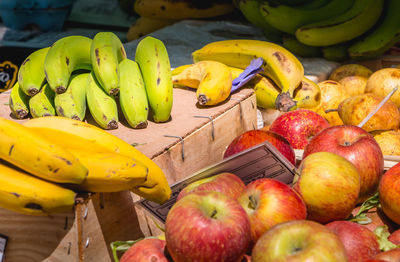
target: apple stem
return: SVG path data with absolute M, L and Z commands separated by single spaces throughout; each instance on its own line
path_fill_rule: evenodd
M 215 208 L 212 210 L 211 216 L 210 214 L 211 218 L 216 219 L 217 211 Z
M 377 111 L 390 99 L 390 97 L 397 91 L 398 87 L 396 86 L 391 92 L 387 94 L 383 100 L 379 103 L 377 107 L 366 116 L 357 126 L 361 128 Z
M 254 210 L 255 210 L 257 206 L 257 202 L 254 196 L 252 195 L 250 195 L 249 198 L 250 202 L 249 200 L 249 204 L 248 207 Z
M 325 110 L 325 113 L 336 112 L 339 110 L 337 109 L 329 109 Z

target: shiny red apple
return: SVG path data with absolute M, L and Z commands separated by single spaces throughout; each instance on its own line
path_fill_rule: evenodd
M 379 184 L 379 199 L 383 212 L 393 221 L 398 224 L 400 224 L 400 162 L 387 170 L 383 175 Z
M 283 136 L 271 131 L 265 130 L 250 130 L 240 135 L 233 140 L 228 146 L 224 153 L 224 159 L 235 154 L 264 142 L 267 141 L 271 144 L 284 156 L 289 160 L 289 162 L 295 165 L 295 153 L 291 145 Z
M 273 226 L 280 223 L 292 220 L 302 219 L 306 219 L 307 213 L 305 204 L 299 194 L 292 189 L 291 187 L 280 181 L 269 178 L 260 178 L 249 183 L 246 187 L 242 194 L 238 199 L 239 202 L 247 213 L 250 219 L 252 238 L 254 244 L 262 234 Z
M 382 252 L 378 254 L 374 257 L 374 259 L 378 259 L 382 260 L 386 262 L 399 262 L 400 260 L 400 248 L 396 248 L 394 249 L 390 249 L 392 250 Z
M 166 241 L 161 239 L 153 238 L 146 238 L 137 242 L 130 247 L 120 258 L 120 262 L 148 262 L 152 261 L 157 262 L 169 262 L 169 261 L 164 252 L 165 252 Z
M 168 213 L 165 224 L 165 233 L 167 248 L 174 262 L 186 262 L 197 261 L 218 262 L 222 261 L 231 262 L 236 262 L 241 260 L 248 249 L 251 237 L 250 222 L 248 217 L 245 211 L 236 199 L 231 198 L 222 193 L 213 191 L 202 191 L 189 194 L 178 201 L 174 204 Z
M 400 245 L 400 229 L 398 229 L 396 230 L 389 235 L 388 240 L 395 244 L 396 245 Z
M 272 262 L 279 261 L 302 262 L 310 261 L 319 262 L 346 262 L 347 260 L 345 248 L 336 234 L 324 226 L 316 222 L 308 220 L 294 220 L 282 223 L 273 227 L 262 235 L 256 243 L 252 251 L 251 256 L 252 262 Z
M 332 126 L 323 130 L 312 138 L 304 149 L 303 158 L 304 158 L 313 153 L 322 151 L 335 153 L 342 156 L 348 160 L 358 169 L 361 180 L 360 194 L 357 202 L 361 203 L 371 196 L 376 193 L 380 180 L 384 170 L 384 160 L 382 152 L 379 145 L 373 137 L 373 136 L 363 129 L 357 126 L 349 125 L 340 125 L 338 126 Z
M 346 253 L 348 258 L 348 262 L 363 262 L 368 259 L 372 258 L 380 252 L 378 240 L 374 232 L 363 226 L 357 223 L 349 221 L 343 220 L 337 220 L 339 221 L 334 221 L 327 224 L 325 226 L 334 232 L 339 238 L 342 242 L 346 250 Z
M 188 194 L 195 192 L 204 191 L 217 191 L 223 193 L 227 195 L 233 199 L 237 199 L 242 192 L 245 188 L 245 184 L 239 177 L 231 173 L 226 172 L 217 174 L 210 177 L 204 178 L 191 183 L 181 190 L 178 195 L 176 201 L 177 201 Z
M 294 149 L 304 149 L 308 143 L 310 139 L 322 130 L 330 126 L 327 120 L 317 113 L 310 110 L 304 109 L 298 109 L 296 110 L 287 112 L 281 115 L 272 122 L 269 128 L 269 130 L 277 133 L 283 136 L 287 139 Z

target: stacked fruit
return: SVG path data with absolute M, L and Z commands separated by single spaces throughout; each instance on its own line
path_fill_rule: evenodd
M 155 163 L 129 144 L 100 128 L 77 120 L 56 116 L 51 116 L 40 118 L 35 118 L 27 121 L 22 124 L 0 117 L 0 207 L 30 215 L 47 215 L 52 213 L 72 211 L 74 205 L 77 192 L 114 192 L 128 190 L 155 202 L 162 203 L 169 199 L 171 191 L 165 176 L 162 171 Z
M 39 49 L 28 56 L 21 66 L 18 73 L 18 81 L 11 92 L 9 105 L 15 117 L 20 119 L 25 117 L 30 113 L 33 118 L 57 115 L 84 121 L 87 106 L 92 116 L 99 126 L 105 129 L 116 129 L 118 125 L 118 101 L 125 118 L 132 128 L 146 128 L 150 108 L 155 122 L 163 122 L 169 120 L 173 102 L 172 91 L 172 84 L 169 58 L 163 42 L 153 37 L 147 37 L 141 40 L 136 49 L 135 61 L 128 59 L 123 45 L 118 37 L 112 32 L 98 32 L 93 39 L 82 36 L 69 36 L 59 39 L 50 47 Z
M 272 0 L 238 0 L 237 5 L 247 20 L 264 31 L 265 35 L 270 39 L 276 41 L 281 41 L 284 46 L 297 55 L 302 56 L 322 56 L 330 60 L 342 61 L 348 59 L 365 59 L 374 58 L 384 53 L 400 39 L 400 18 L 397 14 L 400 10 L 400 2 L 396 0 L 314 0 L 294 1 Z

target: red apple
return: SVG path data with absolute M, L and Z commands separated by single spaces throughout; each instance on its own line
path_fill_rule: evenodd
M 400 225 L 400 162 L 392 167 L 384 173 L 379 184 L 379 199 L 383 212 L 392 220 L 396 223 Z
M 158 262 L 167 262 L 169 261 L 164 253 L 166 244 L 167 241 L 156 238 L 146 238 L 139 241 L 134 244 L 124 253 L 120 259 L 120 262 L 147 262 L 151 261 Z
M 167 216 L 165 224 L 165 235 L 167 244 L 167 248 L 174 262 L 204 261 L 213 262 L 227 261 L 236 262 L 242 259 L 249 246 L 251 237 L 250 228 L 250 221 L 245 211 L 236 199 L 231 198 L 222 193 L 213 191 L 202 191 L 189 194 L 175 203 L 170 210 Z
M 334 221 L 327 224 L 325 226 L 334 232 L 339 238 L 342 242 L 346 250 L 348 262 L 363 262 L 367 259 L 370 259 L 380 252 L 378 240 L 374 232 L 363 226 L 357 223 L 349 221 L 341 220 L 337 220 L 339 221 Z
M 297 192 L 283 182 L 269 178 L 260 178 L 249 183 L 238 200 L 247 213 L 250 219 L 252 239 L 254 244 L 262 234 L 273 226 L 280 223 L 292 220 L 301 219 L 306 219 L 307 214 L 305 204 Z
M 190 193 L 201 191 L 217 191 L 223 193 L 227 195 L 233 199 L 237 199 L 244 189 L 245 185 L 243 181 L 238 177 L 234 174 L 225 172 L 225 173 L 216 174 L 216 175 L 198 180 L 188 185 L 180 191 L 177 197 L 177 201 L 183 197 Z
M 304 149 L 310 139 L 322 130 L 330 126 L 327 120 L 317 113 L 310 110 L 304 109 L 299 109 L 287 112 L 281 115 L 273 121 L 269 128 L 269 130 L 277 133 L 283 136 L 287 139 L 294 149 Z
M 398 229 L 396 230 L 389 235 L 388 240 L 395 244 L 396 245 L 400 245 L 400 229 Z
M 310 154 L 323 151 L 335 153 L 344 157 L 348 160 L 358 169 L 361 180 L 360 194 L 357 202 L 361 203 L 371 196 L 377 191 L 378 185 L 384 170 L 384 160 L 382 152 L 379 145 L 369 133 L 360 127 L 351 125 L 341 125 L 339 126 L 333 126 L 323 130 L 312 138 L 304 149 L 303 158 L 307 157 Z
M 283 136 L 271 131 L 265 130 L 250 130 L 240 135 L 233 140 L 228 146 L 224 153 L 224 159 L 230 156 L 252 147 L 264 142 L 267 141 L 270 143 L 284 156 L 295 166 L 295 153 L 291 145 Z
M 400 248 L 396 248 L 394 249 L 390 249 L 392 250 L 382 252 L 378 254 L 373 258 L 375 259 L 379 259 L 388 262 L 399 262 L 400 260 Z
M 316 221 L 320 223 L 326 223 L 338 220 L 342 220 L 347 218 L 355 207 L 359 193 L 360 187 L 360 177 L 358 171 L 352 163 L 343 157 L 334 153 L 328 152 L 318 152 L 308 155 L 301 163 L 299 169 L 299 176 L 297 181 L 295 182 L 294 189 L 299 192 L 307 206 L 308 219 Z
M 347 261 L 345 248 L 339 238 L 330 230 L 324 226 L 316 222 L 307 220 L 293 220 L 276 225 L 262 235 L 256 243 L 251 253 L 252 262 L 282 261 L 299 262 L 313 261 L 317 262 L 338 262 Z

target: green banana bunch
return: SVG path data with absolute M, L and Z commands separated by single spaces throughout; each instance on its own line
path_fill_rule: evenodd
M 283 32 L 294 34 L 299 27 L 312 23 L 324 20 L 328 18 L 335 17 L 345 12 L 352 7 L 354 0 L 332 0 L 327 3 L 326 4 L 314 9 L 310 9 L 298 6 L 278 5 L 274 4 L 271 0 L 264 0 L 260 6 L 260 11 L 266 22 L 270 25 Z M 313 0 L 317 2 L 321 0 Z
M 306 45 L 298 41 L 297 38 L 291 35 L 286 35 L 282 37 L 282 46 L 294 54 L 303 57 L 316 57 L 321 56 L 322 52 L 321 48 L 312 46 Z
M 224 63 L 229 66 L 244 69 L 248 66 L 253 59 L 259 57 L 264 61 L 262 66 L 263 70 L 262 74 L 267 76 L 272 79 L 275 84 L 281 89 L 281 93 L 277 98 L 277 103 L 283 107 L 278 109 L 282 110 L 293 107 L 293 93 L 295 89 L 300 83 L 304 75 L 304 69 L 300 61 L 290 52 L 284 48 L 276 44 L 270 42 L 255 40 L 245 40 L 239 39 L 237 40 L 226 40 L 213 42 L 192 53 L 194 62 L 205 60 L 212 60 Z M 285 101 L 291 105 L 284 104 L 283 101 Z
M 361 35 L 367 31 L 378 21 L 383 9 L 384 0 L 355 0 L 354 5 L 347 11 L 343 14 L 314 23 L 303 26 L 297 29 L 295 34 L 297 39 L 304 44 L 312 46 L 328 46 L 348 41 Z
M 31 115 L 35 118 L 39 117 L 48 116 L 52 116 L 56 115 L 56 112 L 54 103 L 55 93 L 50 87 L 48 83 L 46 83 L 41 89 L 39 93 L 30 98 L 29 103 L 29 107 Z
M 143 128 L 147 127 L 148 111 L 148 103 L 146 91 L 141 73 L 137 63 L 129 59 L 125 59 L 120 62 L 119 66 L 120 70 L 120 85 L 119 100 L 122 111 L 127 121 L 131 127 L 136 128 Z
M 351 44 L 352 41 L 348 41 L 346 42 L 334 45 L 322 47 L 322 56 L 326 59 L 332 61 L 343 61 L 349 59 L 349 55 L 347 50 Z
M 37 94 L 43 85 L 45 80 L 44 64 L 45 58 L 47 54 L 50 47 L 46 47 L 35 51 L 29 55 L 24 61 L 20 67 L 18 73 L 18 82 L 21 89 L 26 95 L 31 96 Z
M 56 41 L 50 48 L 45 58 L 44 65 L 44 70 L 48 84 L 52 88 L 55 93 L 64 93 L 66 90 L 70 79 L 71 73 L 75 70 L 83 68 L 91 68 L 90 50 L 92 41 L 92 39 L 82 36 L 74 35 L 70 36 L 64 37 Z
M 14 117 L 18 119 L 22 119 L 26 117 L 29 113 L 29 102 L 30 96 L 26 95 L 21 89 L 18 82 L 16 82 L 13 87 L 10 94 L 9 101 L 9 106 L 12 113 Z
M 110 32 L 100 32 L 95 35 L 92 41 L 90 52 L 90 57 L 93 71 L 98 81 L 103 89 L 110 95 L 116 95 L 119 91 L 119 63 L 122 59 L 126 58 L 126 53 L 123 45 L 118 37 L 114 33 Z
M 137 46 L 135 56 L 135 60 L 138 64 L 142 74 L 150 107 L 154 121 L 157 122 L 164 122 L 169 120 L 172 108 L 173 100 L 173 88 L 171 71 L 169 58 L 166 47 L 162 41 L 151 36 L 147 36 L 140 41 Z
M 118 111 L 116 102 L 115 97 L 108 95 L 103 89 L 97 81 L 95 77 L 93 72 L 88 75 L 86 90 L 86 96 L 87 104 L 91 114 L 98 125 L 104 129 L 118 129 Z
M 399 13 L 400 7 L 400 1 L 396 0 L 387 0 L 385 8 L 383 15 L 383 18 L 372 31 L 349 47 L 348 52 L 351 58 L 356 59 L 364 59 L 376 57 L 384 53 L 397 42 L 400 40 L 400 17 Z
M 57 115 L 79 120 L 83 121 L 85 116 L 86 110 L 86 91 L 87 81 L 89 73 L 84 73 L 80 74 L 72 75 L 70 82 L 67 89 L 65 93 L 59 94 L 55 94 L 54 102 Z
M 271 1 L 277 4 L 282 4 L 286 5 L 295 6 L 310 3 L 308 2 L 312 2 L 312 0 L 275 0 Z

